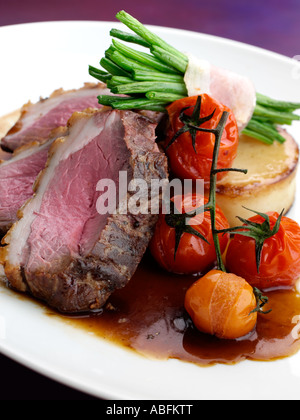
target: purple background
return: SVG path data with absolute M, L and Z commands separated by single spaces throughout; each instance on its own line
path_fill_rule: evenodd
M 29 22 L 59 20 L 98 20 L 111 21 L 115 19 L 115 15 L 118 11 L 123 9 L 132 14 L 144 23 L 190 30 L 211 34 L 236 40 L 258 46 L 292 57 L 300 54 L 300 0 L 294 0 L 170 0 L 114 0 L 110 1 L 92 0 L 77 1 L 73 0 L 52 0 L 48 1 L 32 0 L 0 0 L 0 26 Z
M 189 0 L 129 0 L 125 1 L 117 0 L 106 1 L 96 0 L 52 0 L 48 1 L 34 0 L 0 0 L 0 26 L 39 21 L 70 20 L 88 20 L 113 21 L 117 12 L 123 9 L 132 14 L 145 24 L 164 26 L 190 30 L 219 36 L 262 47 L 292 57 L 300 54 L 300 0 Z M 52 381 L 0 355 L 1 388 L 0 393 L 2 400 L 52 400 L 89 399 L 93 398 Z

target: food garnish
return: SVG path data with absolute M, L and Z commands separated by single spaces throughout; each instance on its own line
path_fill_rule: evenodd
M 255 252 L 257 273 L 259 273 L 262 251 L 265 240 L 277 234 L 279 230 L 281 221 L 284 212 L 284 208 L 278 217 L 272 229 L 270 223 L 270 219 L 269 215 L 264 213 L 255 211 L 250 209 L 246 209 L 253 212 L 262 217 L 263 221 L 259 223 L 251 219 L 245 219 L 238 216 L 237 217 L 243 224 L 243 226 L 238 226 L 228 229 L 232 235 L 240 235 L 245 236 L 251 238 L 255 240 Z
M 238 143 L 239 139 L 238 130 L 235 118 L 231 110 L 207 94 L 200 95 L 202 96 L 184 98 L 176 101 L 167 107 L 167 111 L 169 119 L 168 129 L 164 143 L 166 153 L 169 160 L 169 165 L 172 173 L 182 179 L 203 179 L 206 187 L 209 187 L 210 181 L 210 175 L 215 139 L 214 133 L 210 129 L 216 127 L 219 122 L 224 111 L 228 112 L 228 117 L 221 138 L 217 165 L 218 169 L 231 167 L 237 153 Z M 224 176 L 226 172 L 218 172 L 218 180 Z M 200 132 L 200 127 L 204 130 Z
M 280 215 L 276 212 L 269 212 L 266 214 L 258 213 L 247 221 L 246 220 L 244 225 L 234 232 L 234 236 L 229 245 L 226 256 L 226 266 L 229 271 L 243 277 L 253 286 L 263 290 L 276 287 L 293 287 L 300 276 L 300 227 L 297 222 L 287 217 Z
M 119 109 L 141 109 L 165 112 L 166 106 L 177 99 L 189 96 L 184 78 L 189 62 L 188 56 L 175 48 L 153 33 L 132 16 L 124 11 L 121 11 L 115 16 L 125 25 L 134 32 L 134 34 L 112 29 L 110 35 L 123 41 L 136 44 L 150 49 L 150 53 L 138 51 L 115 39 L 105 53 L 105 57 L 100 60 L 101 69 L 89 66 L 90 75 L 106 83 L 111 92 L 117 95 L 127 95 L 127 97 L 102 95 L 98 97 L 99 103 Z M 300 116 L 293 112 L 300 108 L 300 103 L 294 103 L 272 99 L 256 92 L 255 104 L 251 113 L 249 122 L 242 132 L 268 144 L 272 144 L 275 140 L 282 143 L 286 140 L 278 132 L 276 126 L 286 124 L 290 125 L 294 120 L 300 120 Z
M 273 311 L 272 310 L 272 309 L 265 311 L 261 309 L 267 304 L 269 300 L 268 297 L 263 295 L 263 294 L 258 288 L 254 287 L 253 286 L 253 291 L 256 298 L 257 305 L 256 308 L 250 313 L 256 313 L 254 312 L 260 313 L 265 315 Z
M 210 334 L 222 339 L 234 339 L 242 337 L 248 334 L 254 329 L 257 322 L 257 305 L 256 297 L 251 286 L 242 278 L 230 273 L 226 273 L 220 270 L 212 270 L 196 281 L 187 291 L 185 297 L 185 308 L 191 317 L 196 328 L 202 332 Z
M 208 212 L 201 214 L 196 210 L 209 201 L 203 195 L 190 193 L 183 196 L 176 196 L 171 199 L 170 214 L 160 214 L 155 229 L 153 237 L 150 243 L 150 250 L 153 256 L 162 268 L 170 272 L 181 274 L 198 274 L 203 273 L 213 267 L 216 259 L 216 253 L 214 245 L 211 224 L 211 218 Z M 229 225 L 221 209 L 216 205 L 216 212 L 215 221 L 217 229 L 227 229 Z M 229 238 L 229 234 L 224 235 L 221 233 L 219 236 L 220 249 L 223 254 L 228 244 Z M 176 212 L 176 208 L 181 211 Z
M 181 109 L 178 117 L 180 121 L 183 125 L 173 136 L 166 146 L 166 150 L 176 141 L 178 137 L 187 132 L 189 132 L 191 136 L 192 141 L 192 145 L 195 152 L 197 154 L 196 146 L 196 142 L 197 128 L 204 124 L 204 123 L 212 120 L 216 111 L 216 107 L 211 114 L 201 118 L 202 103 L 202 99 L 207 97 L 207 95 L 203 96 L 198 96 L 193 111 L 191 115 L 188 115 L 184 112 L 193 107 L 189 106 L 182 107 L 182 101 L 180 100 L 176 101 L 176 105 Z M 169 116 L 170 119 L 170 113 Z

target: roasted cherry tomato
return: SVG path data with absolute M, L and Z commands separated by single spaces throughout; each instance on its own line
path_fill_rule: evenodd
M 209 212 L 205 212 L 197 215 L 188 220 L 188 225 L 190 226 L 206 238 L 207 242 L 194 234 L 182 232 L 177 250 L 175 255 L 176 233 L 176 228 L 171 226 L 167 223 L 165 214 L 160 214 L 150 246 L 151 253 L 160 265 L 168 271 L 180 274 L 196 274 L 205 272 L 212 267 L 216 260 L 216 256 L 211 227 L 211 218 Z M 207 198 L 201 195 L 192 194 L 188 194 L 183 197 L 178 195 L 172 199 L 180 211 L 185 214 L 207 203 Z M 216 229 L 227 229 L 229 225 L 221 209 L 217 206 L 216 211 Z M 224 252 L 229 240 L 229 235 L 218 234 L 221 252 Z M 177 229 L 177 238 L 179 233 Z
M 251 285 L 260 289 L 264 289 L 282 286 L 293 286 L 300 275 L 300 227 L 296 222 L 287 217 L 282 217 L 279 229 L 277 233 L 269 238 L 265 239 L 261 254 L 261 260 L 258 273 L 256 264 L 255 239 L 236 234 L 229 245 L 226 256 L 226 266 L 229 271 L 246 279 Z M 276 212 L 268 212 L 271 228 L 274 226 L 279 216 Z M 265 220 L 259 214 L 250 218 L 249 221 L 254 222 L 261 223 Z
M 170 145 L 170 143 L 174 137 L 185 125 L 180 118 L 183 108 L 185 116 L 192 116 L 198 96 L 194 96 L 178 100 L 172 103 L 167 109 L 169 117 L 169 126 L 165 142 L 165 147 L 171 170 L 174 175 L 182 179 L 204 179 L 205 186 L 209 188 L 209 179 L 212 162 L 215 135 L 207 132 L 197 132 L 194 146 L 193 144 L 191 132 L 187 131 L 182 134 Z M 238 141 L 239 135 L 236 120 L 231 110 L 206 94 L 202 94 L 201 98 L 200 119 L 212 115 L 210 119 L 200 125 L 201 128 L 210 129 L 215 129 L 219 122 L 224 111 L 230 112 L 228 118 L 221 140 L 218 160 L 218 169 L 231 167 L 237 153 Z M 225 173 L 218 173 L 219 180 Z
M 194 324 L 199 331 L 213 335 L 223 339 L 235 339 L 245 336 L 253 330 L 257 321 L 257 313 L 255 310 L 257 306 L 256 297 L 251 286 L 242 278 L 230 273 L 226 273 L 218 270 L 212 270 L 194 283 L 187 291 L 185 297 L 185 308 L 192 319 Z

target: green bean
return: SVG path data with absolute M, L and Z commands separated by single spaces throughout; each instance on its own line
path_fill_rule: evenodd
M 167 92 L 171 93 L 180 94 L 186 96 L 186 89 L 185 85 L 181 83 L 161 82 L 136 82 L 117 86 L 111 89 L 112 93 L 121 94 L 143 93 L 147 93 L 149 91 Z
M 133 43 L 149 48 L 152 46 L 149 43 L 139 36 L 135 34 L 133 34 L 116 29 L 111 29 L 110 34 L 111 36 L 122 40 L 131 43 Z
M 300 108 L 300 103 L 292 102 L 280 101 L 273 99 L 261 94 L 257 93 L 256 95 L 258 104 L 261 105 L 284 111 L 290 111 L 295 110 Z
M 129 14 L 124 11 L 120 11 L 116 16 L 120 21 L 149 43 L 151 46 L 156 45 L 173 54 L 179 58 L 183 60 L 188 60 L 186 56 L 160 38 L 149 30 L 137 20 Z
M 267 119 L 275 123 L 282 124 L 288 124 L 295 120 L 300 120 L 300 116 L 297 115 L 289 112 L 282 112 L 274 110 L 264 107 L 260 105 L 256 105 L 253 116 L 263 117 L 261 118 Z
M 113 39 L 113 45 L 116 49 L 118 51 L 128 58 L 138 61 L 138 62 L 154 68 L 159 71 L 174 74 L 178 74 L 177 70 L 172 67 L 165 64 L 151 55 L 143 52 L 137 51 Z
M 147 66 L 129 58 L 125 56 L 121 53 L 119 51 L 115 51 L 110 57 L 111 60 L 120 67 L 124 69 L 127 72 L 131 73 L 135 70 L 140 70 L 155 71 L 154 67 Z
M 130 77 L 130 73 L 125 70 L 121 67 L 119 66 L 111 60 L 105 57 L 103 57 L 100 61 L 100 65 L 106 70 L 113 75 L 118 76 Z
M 187 66 L 187 62 L 183 60 L 175 55 L 157 46 L 155 46 L 151 48 L 151 50 L 152 54 L 160 60 L 165 63 L 172 66 L 182 73 L 183 74 L 185 73 Z
M 185 97 L 184 95 L 172 94 L 173 93 L 157 92 L 151 91 L 146 93 L 146 97 L 151 100 L 155 100 L 162 101 L 168 103 L 170 103 L 183 98 Z
M 171 82 L 175 82 L 184 83 L 183 78 L 181 75 L 169 74 L 158 72 L 150 72 L 138 70 L 134 70 L 133 72 L 133 76 L 134 80 L 139 81 L 160 81 Z
M 244 134 L 250 137 L 255 138 L 265 143 L 270 145 L 273 144 L 273 141 L 269 138 L 261 134 L 246 128 L 241 132 Z
M 276 140 L 280 142 L 280 143 L 284 143 L 285 142 L 285 138 L 279 134 L 275 127 L 270 124 L 262 122 L 255 120 L 255 118 L 252 118 L 249 123 L 247 127 L 247 129 L 254 131 L 263 135 L 266 137 L 270 138 L 272 140 Z
M 90 65 L 89 68 L 89 74 L 93 77 L 99 80 L 104 83 L 105 83 L 110 80 L 112 76 L 109 74 L 94 67 Z

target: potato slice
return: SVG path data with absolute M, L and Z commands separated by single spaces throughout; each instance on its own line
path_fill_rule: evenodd
M 295 198 L 296 184 L 296 175 L 299 157 L 299 151 L 298 146 L 293 137 L 284 130 L 279 131 L 286 139 L 285 143 L 281 144 L 276 141 L 271 145 L 267 145 L 255 139 L 245 136 L 241 136 L 239 144 L 237 156 L 232 167 L 249 170 L 247 174 L 236 172 L 228 172 L 224 178 L 217 183 L 217 204 L 221 207 L 231 226 L 241 225 L 241 223 L 236 216 L 248 218 L 254 215 L 243 207 L 262 212 L 273 211 L 281 212 L 284 207 L 285 213 L 289 210 L 293 203 Z

